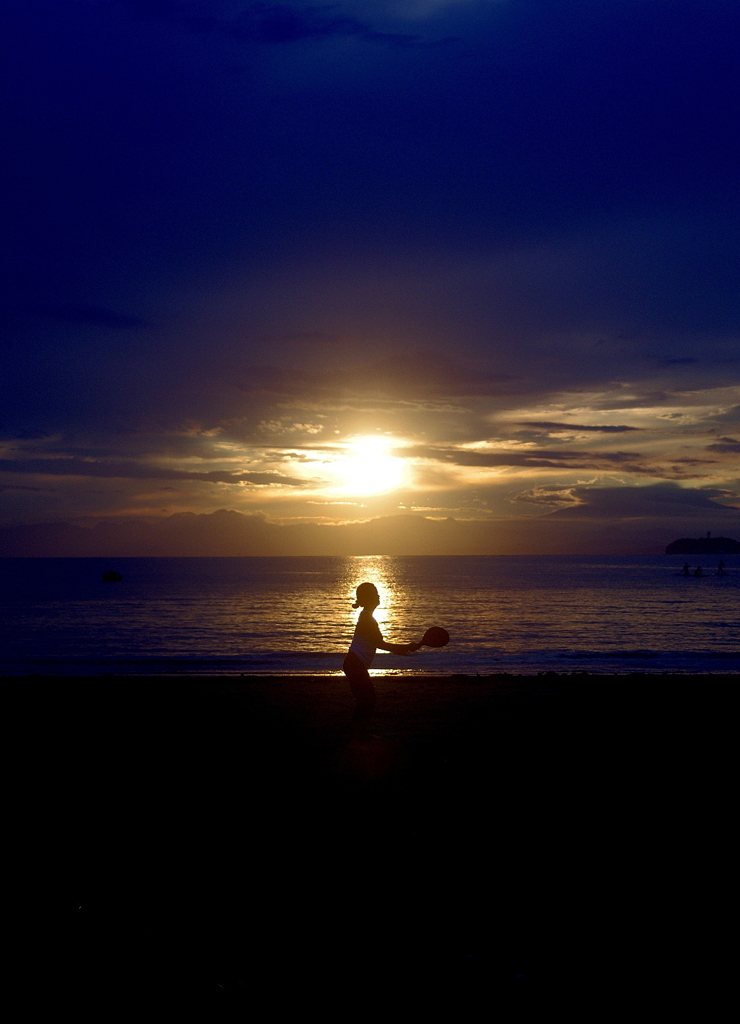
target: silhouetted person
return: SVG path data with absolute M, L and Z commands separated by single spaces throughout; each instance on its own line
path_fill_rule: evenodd
M 690 567 L 689 563 L 685 563 L 681 574 L 685 576 L 689 576 L 690 574 L 689 569 L 690 571 Z
M 699 577 L 703 576 L 703 573 L 701 565 L 698 565 L 694 571 L 694 575 L 695 577 Z
M 717 575 L 724 575 L 725 573 L 725 566 L 723 560 L 720 560 L 719 565 L 718 563 Z
M 376 692 L 368 670 L 378 648 L 398 655 L 408 655 L 420 649 L 422 643 L 398 644 L 386 643 L 372 614 L 380 603 L 378 591 L 372 583 L 364 582 L 356 590 L 357 600 L 353 607 L 361 608 L 352 642 L 342 665 L 357 706 L 353 715 L 353 736 L 358 737 L 369 737 L 369 725 L 376 703 Z

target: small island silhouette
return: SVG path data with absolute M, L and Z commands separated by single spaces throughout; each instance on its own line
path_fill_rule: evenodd
M 709 531 L 705 538 L 681 538 L 667 545 L 665 549 L 666 554 L 677 554 L 681 555 L 690 554 L 710 555 L 733 554 L 740 554 L 740 542 L 726 537 L 712 537 Z

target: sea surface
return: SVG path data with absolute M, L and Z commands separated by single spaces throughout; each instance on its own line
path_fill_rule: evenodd
M 703 578 L 677 576 L 685 558 L 677 556 L 553 557 L 512 556 L 310 557 L 0 559 L 2 622 L 0 672 L 5 675 L 298 674 L 339 673 L 358 613 L 351 608 L 355 587 L 366 579 L 377 584 L 383 602 L 375 614 L 386 639 L 397 642 L 419 639 L 428 625 L 443 625 L 452 637 L 446 649 L 422 651 L 408 658 L 377 652 L 372 674 L 407 672 L 426 675 L 559 672 L 620 673 L 643 672 L 717 673 L 740 672 L 740 557 L 726 556 L 727 576 L 715 575 L 718 559 L 705 559 Z M 103 582 L 102 573 L 112 568 L 123 575 L 120 582 Z

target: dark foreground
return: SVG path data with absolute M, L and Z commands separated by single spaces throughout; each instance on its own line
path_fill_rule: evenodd
M 695 886 L 708 861 L 693 854 L 709 843 L 718 871 L 730 824 L 726 724 L 738 677 L 584 676 L 379 679 L 378 740 L 363 746 L 349 744 L 350 701 L 340 678 L 4 679 L 21 843 L 19 943 L 26 994 L 58 998 L 59 1005 L 108 1011 L 122 1002 L 252 1007 L 270 999 L 273 1017 L 302 1006 L 305 1013 L 372 1011 L 414 1014 L 430 1010 L 466 1020 L 481 1002 L 489 1016 L 508 1004 L 577 999 L 598 990 L 599 1007 L 613 1004 L 645 979 L 675 988 L 690 962 L 695 975 L 709 940 L 705 929 L 686 928 L 704 908 L 714 881 Z

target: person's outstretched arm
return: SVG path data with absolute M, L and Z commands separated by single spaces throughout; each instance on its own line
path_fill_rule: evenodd
M 383 637 L 376 621 L 372 619 L 372 641 L 378 649 L 384 650 L 396 654 L 406 656 L 420 649 L 422 643 L 397 644 L 386 642 Z
M 377 643 L 377 648 L 399 655 L 408 655 L 420 649 L 422 645 L 418 643 L 400 644 L 388 643 L 383 640 L 379 643 Z

